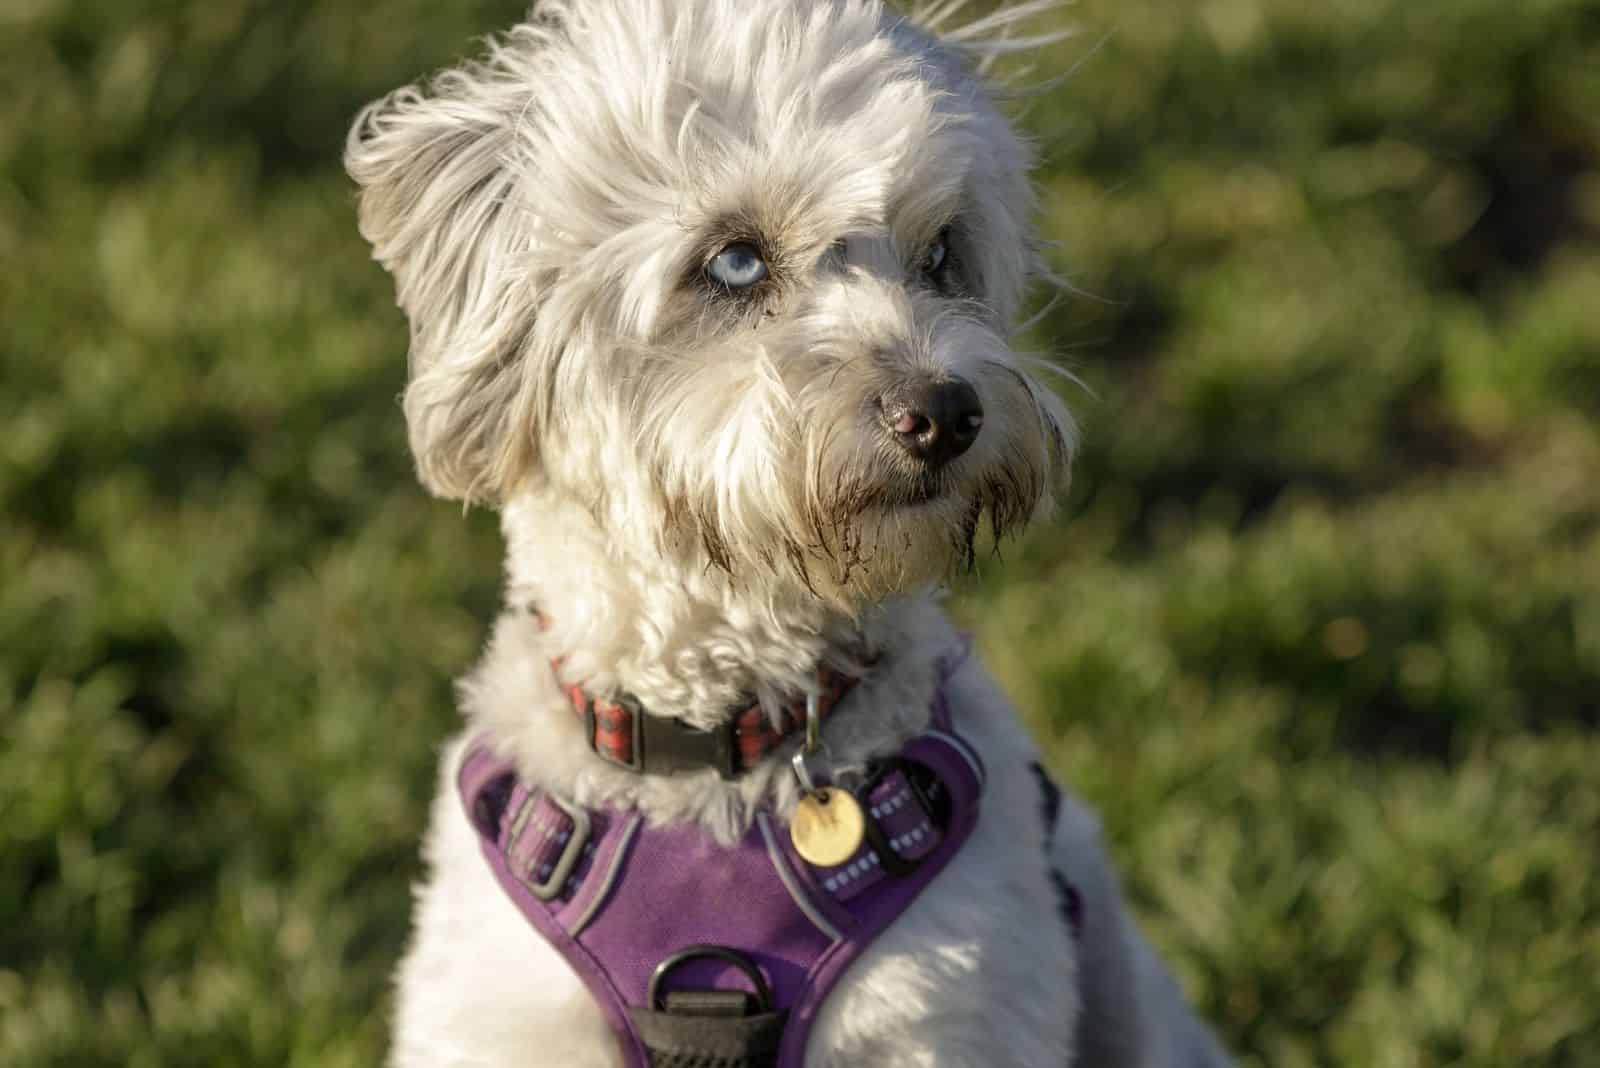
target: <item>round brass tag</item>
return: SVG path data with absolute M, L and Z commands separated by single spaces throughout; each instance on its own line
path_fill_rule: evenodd
M 864 817 L 858 802 L 849 792 L 833 787 L 827 787 L 800 798 L 790 828 L 791 839 L 799 855 L 814 866 L 827 867 L 842 864 L 855 854 L 864 837 Z

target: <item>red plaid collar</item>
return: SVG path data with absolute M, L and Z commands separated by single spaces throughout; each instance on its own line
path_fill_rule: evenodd
M 794 733 L 804 729 L 806 701 L 803 697 L 783 707 L 776 726 L 757 702 L 748 705 L 710 732 L 691 726 L 678 719 L 651 714 L 631 697 L 609 700 L 588 695 L 579 685 L 565 686 L 573 708 L 583 720 L 585 736 L 594 752 L 609 762 L 645 774 L 663 774 L 712 767 L 725 779 L 732 779 L 756 766 Z M 818 669 L 817 713 L 823 720 L 858 681 L 856 677 L 825 667 Z
M 776 726 L 758 702 L 753 702 L 710 731 L 696 728 L 678 719 L 650 713 L 631 695 L 608 700 L 590 695 L 579 685 L 563 686 L 574 709 L 583 722 L 586 741 L 595 753 L 612 764 L 648 775 L 713 768 L 725 779 L 732 779 L 756 766 L 794 733 L 804 729 L 807 697 L 799 697 L 782 707 Z M 816 708 L 820 719 L 825 719 L 854 686 L 859 678 L 820 664 L 817 670 Z M 544 625 L 545 617 L 532 605 L 528 610 Z M 560 660 L 556 658 L 551 663 L 559 681 Z

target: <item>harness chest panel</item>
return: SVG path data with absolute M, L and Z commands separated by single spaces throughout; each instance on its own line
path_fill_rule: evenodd
M 520 783 L 510 763 L 481 746 L 470 747 L 458 775 L 459 791 L 496 879 L 527 920 L 574 968 L 606 1014 L 631 1068 L 680 1064 L 799 1068 L 808 1032 L 822 1003 L 845 968 L 909 906 L 966 841 L 976 823 L 983 780 L 982 760 L 952 728 L 941 690 L 933 702 L 933 728 L 912 740 L 857 790 L 869 831 L 855 855 L 833 867 L 813 867 L 795 852 L 786 826 L 762 811 L 739 843 L 725 848 L 694 825 L 647 826 L 637 811 L 580 808 Z

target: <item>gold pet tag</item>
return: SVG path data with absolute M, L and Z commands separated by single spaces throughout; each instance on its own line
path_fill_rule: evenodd
M 805 794 L 798 803 L 790 828 L 791 841 L 799 855 L 814 866 L 827 867 L 842 864 L 855 854 L 864 837 L 864 819 L 859 803 L 848 791 L 832 787 L 824 787 L 814 792 Z

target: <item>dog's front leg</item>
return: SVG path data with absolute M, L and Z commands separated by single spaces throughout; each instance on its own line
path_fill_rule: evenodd
M 428 873 L 416 892 L 415 928 L 396 980 L 396 1009 L 389 1065 L 398 1068 L 621 1068 L 619 1045 L 594 1000 L 572 969 L 532 928 L 500 889 L 482 855 L 477 835 L 466 818 L 455 784 L 462 746 L 458 738 L 444 753 L 425 848 Z

